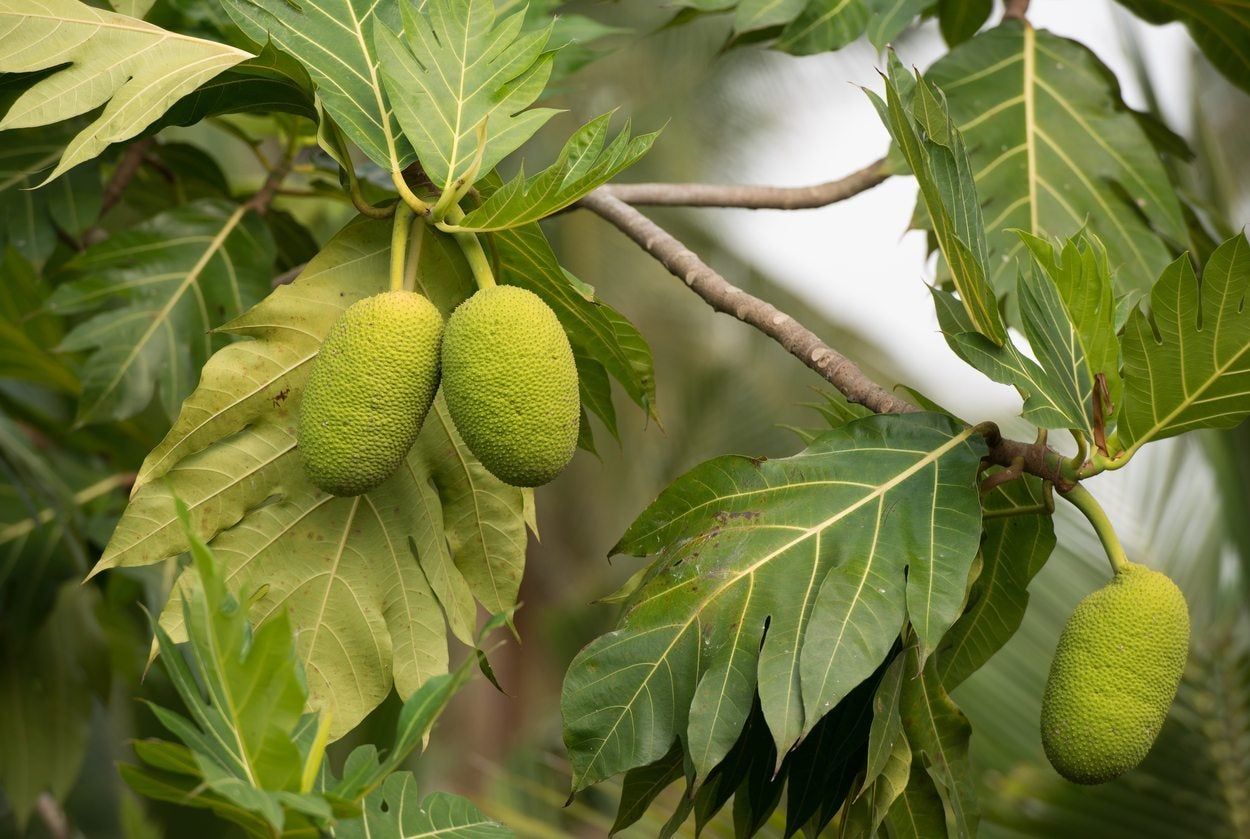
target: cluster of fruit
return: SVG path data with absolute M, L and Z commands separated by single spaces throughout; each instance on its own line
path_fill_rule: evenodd
M 425 297 L 412 291 L 390 291 L 360 300 L 346 309 L 330 330 L 313 365 L 300 406 L 298 438 L 306 475 L 316 486 L 334 495 L 355 496 L 374 490 L 399 469 L 416 439 L 440 385 L 452 420 L 468 448 L 494 476 L 513 486 L 532 487 L 551 481 L 569 462 L 577 445 L 580 412 L 577 370 L 569 341 L 554 312 L 535 294 L 516 286 L 489 286 L 468 297 L 445 322 L 439 310 Z

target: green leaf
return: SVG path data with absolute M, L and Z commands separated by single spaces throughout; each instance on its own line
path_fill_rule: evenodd
M 1120 4 L 1151 24 L 1161 25 L 1176 21 L 1184 24 L 1195 42 L 1214 66 L 1235 84 L 1250 91 L 1250 16 L 1243 5 L 1235 0 L 1210 0 L 1194 3 L 1180 3 L 1173 0 L 1117 0 Z
M 289 55 L 276 49 L 272 43 L 266 42 L 259 55 L 238 64 L 209 81 L 177 102 L 149 129 L 149 133 L 168 125 L 188 126 L 209 117 L 230 113 L 256 113 L 260 114 L 287 113 L 318 121 L 312 81 L 303 65 Z
M 790 835 L 805 827 L 809 835 L 818 835 L 851 797 L 858 775 L 865 769 L 874 710 L 873 697 L 880 689 L 885 667 L 880 667 L 873 675 L 858 686 L 831 712 L 825 715 L 789 755 L 783 767 L 788 783 L 786 813 L 787 830 Z
M 900 710 L 904 730 L 913 754 L 913 765 L 924 765 L 945 807 L 946 835 L 954 837 L 975 837 L 979 812 L 975 790 L 975 782 L 968 756 L 968 744 L 972 729 L 967 720 L 942 687 L 933 658 L 920 670 L 919 657 L 915 646 L 910 646 L 907 655 L 907 670 L 909 677 L 904 682 L 900 699 Z
M 54 606 L 39 629 L 19 644 L 13 637 L 0 644 L 0 737 L 5 746 L 0 750 L 0 783 L 7 803 L 15 815 L 19 829 L 24 826 L 41 794 L 50 793 L 56 801 L 64 801 L 77 777 L 88 745 L 95 696 L 107 697 L 107 648 L 93 613 L 98 601 L 95 591 L 71 581 L 59 587 Z
M 393 740 L 383 759 L 379 759 L 377 747 L 371 743 L 355 748 L 345 761 L 343 777 L 332 789 L 333 794 L 346 800 L 356 800 L 377 789 L 423 742 L 434 723 L 456 693 L 470 678 L 474 657 L 467 657 L 453 673 L 441 674 L 430 679 L 407 699 L 400 711 Z
M 0 243 L 13 247 L 26 258 L 40 264 L 50 255 L 57 243 L 57 230 L 76 237 L 94 223 L 99 213 L 102 189 L 97 165 L 83 165 L 42 189 L 34 188 L 44 180 L 43 176 L 59 159 L 74 131 L 62 125 L 14 130 L 5 134 L 0 153 Z
M 868 5 L 872 18 L 867 28 L 868 39 L 878 50 L 882 50 L 914 23 L 919 16 L 935 4 L 939 0 L 867 0 Z
M 885 102 L 869 93 L 891 135 L 918 181 L 922 200 L 932 224 L 934 235 L 950 269 L 953 282 L 972 325 L 995 345 L 1002 346 L 1009 343 L 993 289 L 987 282 L 988 254 L 980 206 L 969 160 L 960 132 L 953 127 L 940 93 L 922 76 L 911 77 L 895 56 L 891 54 Z
M 1081 431 L 1089 441 L 1093 436 L 1091 420 L 1094 380 L 1079 336 L 1060 297 L 1055 283 L 1036 266 L 1030 265 L 1019 273 L 1017 295 L 1024 332 L 1045 376 L 1047 392 L 1054 394 L 1069 416 L 1070 427 Z M 1107 311 L 1109 325 L 1115 314 Z
M 910 766 L 910 775 L 905 787 L 888 812 L 887 819 L 890 830 L 889 835 L 894 839 L 927 839 L 947 835 L 947 822 L 942 800 L 933 781 L 914 754 Z
M 1087 421 L 1083 406 L 1036 362 L 1025 355 L 1011 342 L 996 347 L 983 335 L 975 331 L 964 310 L 949 292 L 934 288 L 932 292 L 939 324 L 952 350 L 963 360 L 995 381 L 1017 387 L 1025 397 L 1022 415 L 1037 426 L 1045 428 L 1083 428 Z
M 399 171 L 414 160 L 414 152 L 399 130 L 379 75 L 379 60 L 371 40 L 374 19 L 392 27 L 399 23 L 397 3 L 380 3 L 369 0 L 302 0 L 298 4 L 282 0 L 221 0 L 232 20 L 257 44 L 272 43 L 304 64 L 315 84 L 318 97 L 344 131 L 374 163 L 390 171 Z
M 570 138 L 553 164 L 538 174 L 526 179 L 523 171 L 490 195 L 483 204 L 469 213 L 455 225 L 441 225 L 445 230 L 479 232 L 494 231 L 526 225 L 559 212 L 634 163 L 649 150 L 658 133 L 629 138 L 629 124 L 605 147 L 611 114 L 605 114 L 586 124 Z
M 680 744 L 675 742 L 667 754 L 650 764 L 629 770 L 624 776 L 618 808 L 610 833 L 615 835 L 638 821 L 663 790 L 684 776 L 684 754 Z
M 869 787 L 884 772 L 897 743 L 902 737 L 902 723 L 899 711 L 899 702 L 904 679 L 905 655 L 901 654 L 896 656 L 886 669 L 881 681 L 874 695 L 872 707 L 872 721 L 868 743 L 868 755 L 862 787 Z
M 251 602 L 251 615 L 258 620 L 275 611 L 287 611 L 299 631 L 296 647 L 308 674 L 311 708 L 330 710 L 332 736 L 349 731 L 395 687 L 405 698 L 447 668 L 446 626 L 439 616 L 440 596 L 456 630 L 464 634 L 464 586 L 492 612 L 512 609 L 525 560 L 524 494 L 490 476 L 458 439 L 440 399 L 429 415 L 404 467 L 374 492 L 357 498 L 336 498 L 320 492 L 305 479 L 296 444 L 295 425 L 304 382 L 326 332 L 347 305 L 387 288 L 391 224 L 359 218 L 334 237 L 293 283 L 282 287 L 222 330 L 243 338 L 214 354 L 166 438 L 149 454 L 137 477 L 134 494 L 96 569 L 153 564 L 187 549 L 173 512 L 174 494 L 187 502 L 194 531 L 211 544 L 233 588 L 262 595 Z M 419 288 L 446 314 L 472 292 L 472 277 L 455 243 L 417 227 L 410 244 Z M 173 638 L 179 637 L 178 596 L 161 619 Z M 417 542 L 420 555 L 414 558 L 409 537 Z
M 47 291 L 41 278 L 30 263 L 15 248 L 7 247 L 0 254 L 0 273 L 5 283 L 5 299 L 0 302 L 0 369 L 4 370 L 4 376 L 36 383 L 73 395 L 79 392 L 78 379 L 65 363 L 49 349 L 60 341 L 63 332 L 59 318 L 36 314 L 42 309 Z
M 938 675 L 945 690 L 952 691 L 990 659 L 1015 633 L 1022 622 L 1029 599 L 1027 586 L 1045 564 L 1056 544 L 1053 521 L 1046 509 L 1040 479 L 1026 477 L 1000 486 L 985 498 L 983 504 L 984 537 L 981 550 L 982 568 L 970 592 L 966 609 L 946 635 L 935 656 Z
M 1092 380 L 1100 373 L 1106 381 L 1106 393 L 1113 405 L 1119 405 L 1122 390 L 1119 370 L 1120 358 L 1116 301 L 1105 248 L 1095 236 L 1084 231 L 1059 246 L 1023 231 L 1018 232 L 1029 253 L 1032 263 L 1042 270 L 1056 288 L 1083 355 L 1085 372 L 1080 377 Z M 1089 393 L 1082 393 L 1082 400 L 1092 409 Z
M 20 95 L 0 120 L 0 130 L 47 125 L 88 113 L 103 105 L 103 111 L 73 138 L 44 183 L 102 152 L 108 145 L 136 136 L 177 100 L 221 72 L 249 57 L 248 53 L 226 45 L 174 33 L 136 19 L 71 0 L 44 0 L 35 7 L 27 0 L 0 0 L 0 73 L 25 73 L 61 68 L 41 78 Z
M 379 20 L 372 27 L 386 87 L 394 102 L 395 115 L 416 152 L 425 173 L 440 189 L 474 169 L 486 173 L 533 135 L 557 111 L 545 108 L 527 109 L 543 91 L 552 69 L 552 54 L 544 51 L 551 29 L 523 32 L 524 9 L 497 21 L 493 0 L 429 0 L 420 12 L 415 4 L 403 3 L 403 38 L 396 34 L 392 22 Z M 480 149 L 476 132 L 481 123 L 486 122 L 484 148 Z
M 1186 243 L 1187 234 L 1179 203 L 1158 154 L 1132 112 L 1123 104 L 1112 73 L 1083 45 L 1010 20 L 962 44 L 930 67 L 926 77 L 945 92 L 951 115 L 964 135 L 986 218 L 991 284 L 1001 293 L 1009 291 L 1015 276 L 1015 257 L 1024 244 L 1009 228 L 1019 228 L 1040 237 L 1067 237 L 1086 227 L 1103 241 L 1123 291 L 1140 288 L 1169 260 L 1169 242 Z
M 388 777 L 382 787 L 366 798 L 362 818 L 339 822 L 335 829 L 335 836 L 344 839 L 424 839 L 429 836 L 447 839 L 504 839 L 513 835 L 511 830 L 487 817 L 465 798 L 445 793 L 434 793 L 421 800 L 415 779 L 411 772 L 399 772 Z
M 723 456 L 697 467 L 670 486 L 629 529 L 615 550 L 637 555 L 658 554 L 655 571 L 636 594 L 620 628 L 591 643 L 577 656 L 566 676 L 562 705 L 576 789 L 662 757 L 680 735 L 699 776 L 707 776 L 737 740 L 758 685 L 764 714 L 781 755 L 881 663 L 907 615 L 933 645 L 960 613 L 979 532 L 975 475 L 983 449 L 980 439 L 943 416 L 919 415 L 868 417 L 826 434 L 798 456 L 772 461 Z
M 938 13 L 940 30 L 947 46 L 954 47 L 974 36 L 989 18 L 993 9 L 993 0 L 938 0 Z
M 185 740 L 210 787 L 241 804 L 234 788 L 240 784 L 251 788 L 247 797 L 254 798 L 261 791 L 298 790 L 304 760 L 292 737 L 303 715 L 307 687 L 296 656 L 288 615 L 282 612 L 252 628 L 247 612 L 227 589 L 215 559 L 201 539 L 188 532 L 194 570 L 183 577 L 195 579 L 195 584 L 184 584 L 182 603 L 183 624 L 192 653 L 186 663 L 163 630 L 156 633 L 166 668 L 199 729 L 194 740 Z M 182 508 L 179 515 L 187 526 L 186 510 Z M 164 721 L 174 718 L 166 714 L 157 714 Z M 281 816 L 270 822 L 281 827 Z M 174 733 L 187 730 L 179 724 Z
M 197 370 L 223 341 L 210 331 L 255 303 L 269 287 L 274 246 L 262 221 L 243 207 L 216 200 L 205 200 L 164 212 L 85 251 L 66 265 L 73 278 L 56 289 L 47 302 L 49 310 L 60 313 L 96 312 L 69 332 L 59 348 L 66 352 L 94 350 L 82 368 L 83 392 L 78 411 L 79 424 L 130 417 L 147 407 L 159 382 L 161 403 L 169 417 L 176 416 L 181 402 L 193 390 Z
M 1205 266 L 1200 283 L 1187 256 L 1169 265 L 1150 291 L 1149 314 L 1138 307 L 1131 312 L 1122 337 L 1124 396 L 1117 427 L 1118 444 L 1131 452 L 1148 442 L 1197 428 L 1228 428 L 1239 424 L 1250 412 L 1250 317 L 1243 304 L 1250 278 L 1250 245 L 1241 233 L 1217 247 Z
M 809 0 L 741 0 L 735 8 L 734 33 L 746 33 L 788 23 L 808 6 Z
M 796 55 L 806 55 L 840 49 L 858 38 L 865 30 L 869 21 L 869 12 L 864 0 L 810 0 L 805 9 L 784 28 L 775 44 L 775 48 Z

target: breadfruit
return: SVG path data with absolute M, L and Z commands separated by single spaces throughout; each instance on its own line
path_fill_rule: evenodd
M 516 286 L 495 286 L 480 290 L 456 308 L 448 320 L 442 351 L 444 397 L 453 422 L 470 450 L 492 474 L 510 485 L 532 487 L 551 481 L 568 463 L 576 449 L 580 414 L 577 370 L 569 341 L 554 312 L 536 294 Z
M 391 291 L 363 299 L 348 307 L 331 328 L 312 366 L 300 405 L 298 441 L 306 475 L 316 486 L 336 496 L 357 496 L 376 488 L 398 469 L 416 439 L 439 384 L 443 315 L 424 296 L 406 291 Z
M 1137 766 L 1146 756 L 1160 730 L 1178 687 L 1187 657 L 1190 627 L 1186 600 L 1168 576 L 1132 562 L 1117 572 L 1111 582 L 1082 599 L 1063 630 L 1049 673 L 1041 714 L 1041 733 L 1046 755 L 1056 770 L 1067 779 L 1080 784 L 1099 784 L 1110 780 Z

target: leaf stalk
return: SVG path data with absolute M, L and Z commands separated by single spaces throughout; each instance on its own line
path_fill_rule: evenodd
M 1075 506 L 1090 522 L 1099 538 L 1114 572 L 1117 573 L 1127 568 L 1130 561 L 1109 519 L 1099 503 L 1083 486 L 1078 483 L 1070 489 L 1061 493 L 1064 498 Z

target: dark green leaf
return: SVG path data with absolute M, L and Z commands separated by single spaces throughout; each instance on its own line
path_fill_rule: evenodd
M 948 46 L 954 47 L 974 36 L 989 18 L 994 6 L 993 0 L 938 0 L 938 14 L 941 33 Z
M 983 516 L 985 535 L 982 545 L 982 569 L 971 590 L 965 611 L 947 633 L 935 656 L 938 675 L 946 690 L 951 691 L 977 670 L 1015 634 L 1024 616 L 1028 600 L 1027 586 L 1049 557 L 1055 545 L 1054 525 L 1046 507 L 1040 480 L 1027 476 L 999 487 L 985 498 Z
M 538 174 L 526 179 L 523 171 L 489 195 L 486 201 L 454 225 L 441 225 L 447 230 L 480 232 L 519 227 L 557 213 L 636 162 L 651 146 L 658 134 L 653 133 L 630 138 L 628 123 L 610 144 L 606 144 L 610 114 L 605 114 L 586 124 L 570 138 L 553 164 Z
M 809 0 L 808 4 L 801 13 L 786 25 L 775 44 L 775 48 L 796 55 L 804 55 L 837 50 L 857 39 L 865 30 L 869 21 L 869 12 L 865 0 Z
M 1229 428 L 1241 422 L 1250 412 L 1250 315 L 1243 303 L 1250 278 L 1250 245 L 1242 233 L 1223 243 L 1208 259 L 1200 283 L 1188 258 L 1183 256 L 1166 268 L 1150 292 L 1149 314 L 1139 308 L 1132 311 L 1122 337 L 1124 398 L 1118 417 L 1117 443 L 1131 452 L 1147 442 L 1197 428 Z

